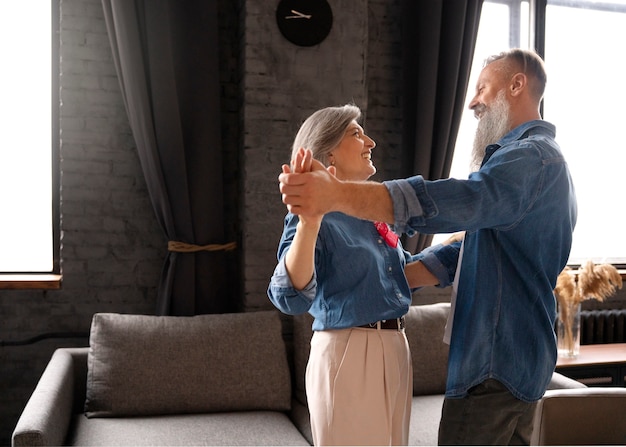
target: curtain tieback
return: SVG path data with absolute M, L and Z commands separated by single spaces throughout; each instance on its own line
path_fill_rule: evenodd
M 189 244 L 184 242 L 176 241 L 168 241 L 168 251 L 173 252 L 188 253 L 202 251 L 218 251 L 222 250 L 227 251 L 234 250 L 237 246 L 237 242 L 231 242 L 224 244 L 215 244 L 201 245 Z

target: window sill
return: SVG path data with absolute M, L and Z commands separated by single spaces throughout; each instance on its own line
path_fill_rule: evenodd
M 57 290 L 61 288 L 62 276 L 53 274 L 0 274 L 0 290 L 5 290 L 9 289 L 18 290 L 29 290 L 33 289 L 46 290 Z

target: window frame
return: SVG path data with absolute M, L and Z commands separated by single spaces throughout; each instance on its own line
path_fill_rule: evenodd
M 60 179 L 61 175 L 60 160 L 60 62 L 60 42 L 61 38 L 60 33 L 60 0 L 52 0 L 51 5 L 52 10 L 51 39 L 51 106 L 52 110 L 51 115 L 52 120 L 51 151 L 52 185 L 51 184 L 52 200 L 52 216 L 53 264 L 52 275 L 61 275 L 60 242 L 61 229 L 60 226 L 61 221 L 60 206 L 61 199 L 60 194 Z
M 61 268 L 60 203 L 60 68 L 60 0 L 51 0 L 51 65 L 50 69 L 51 81 L 51 133 L 50 137 L 51 175 L 51 192 L 52 246 L 52 271 L 38 272 L 12 272 L 6 271 L 0 272 L 0 289 L 60 289 L 62 280 Z

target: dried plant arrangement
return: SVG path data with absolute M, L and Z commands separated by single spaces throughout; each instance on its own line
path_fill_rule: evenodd
M 573 346 L 573 322 L 579 305 L 583 300 L 594 299 L 601 302 L 614 294 L 616 290 L 622 288 L 622 278 L 617 269 L 612 264 L 595 264 L 591 261 L 586 261 L 576 272 L 567 266 L 558 277 L 554 292 L 557 300 L 559 312 L 558 318 L 562 321 L 565 329 L 565 341 L 567 346 Z

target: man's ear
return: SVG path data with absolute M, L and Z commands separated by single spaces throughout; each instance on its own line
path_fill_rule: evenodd
M 513 96 L 518 96 L 527 86 L 528 79 L 526 75 L 522 73 L 516 73 L 512 78 L 509 86 L 510 94 Z

